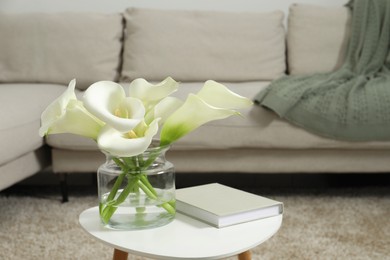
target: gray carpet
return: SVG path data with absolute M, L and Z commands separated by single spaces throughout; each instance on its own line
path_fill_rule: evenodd
M 390 259 L 390 192 L 388 187 L 379 187 L 369 188 L 362 188 L 315 190 L 300 192 L 295 191 L 271 192 L 266 196 L 285 202 L 285 212 L 282 226 L 278 233 L 268 241 L 252 250 L 253 259 L 300 259 Z M 93 194 L 78 194 L 70 197 L 70 202 L 61 205 L 58 195 L 45 195 L 39 194 L 9 195 L 0 194 L 0 259 L 111 259 L 113 250 L 109 247 L 93 240 L 78 225 L 78 215 L 85 209 L 96 205 L 97 201 Z M 130 255 L 128 259 L 145 259 Z

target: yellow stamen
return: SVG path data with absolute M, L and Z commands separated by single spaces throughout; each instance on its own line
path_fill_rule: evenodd
M 129 118 L 129 114 L 127 110 L 125 109 L 116 108 L 114 112 L 114 115 L 118 117 L 125 118 Z
M 134 131 L 132 130 L 128 132 L 127 133 L 127 134 L 130 139 L 137 138 L 138 138 L 138 137 Z
M 114 115 L 118 117 L 121 117 L 120 109 L 118 108 L 114 111 Z

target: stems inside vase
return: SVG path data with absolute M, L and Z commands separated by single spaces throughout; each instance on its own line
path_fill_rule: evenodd
M 143 154 L 133 157 L 111 158 L 120 169 L 121 172 L 116 179 L 106 199 L 101 199 L 99 206 L 101 219 L 104 224 L 108 223 L 120 205 L 128 198 L 131 193 L 137 194 L 141 191 L 145 194 L 148 199 L 159 202 L 157 206 L 165 209 L 166 212 L 172 215 L 176 213 L 174 199 L 169 201 L 163 201 L 167 198 L 160 198 L 158 193 L 150 182 L 147 173 L 149 168 L 160 154 L 160 151 L 156 151 L 149 154 L 151 155 L 145 159 Z M 137 212 L 142 212 L 144 211 L 139 209 L 142 207 L 137 207 Z M 127 181 L 126 186 L 122 189 L 124 181 Z

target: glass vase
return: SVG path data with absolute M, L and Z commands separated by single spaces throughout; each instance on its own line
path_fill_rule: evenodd
M 130 230 L 143 229 L 157 227 L 167 224 L 173 220 L 176 212 L 175 203 L 175 172 L 173 164 L 166 160 L 165 154 L 169 147 L 161 147 L 153 145 L 143 153 L 139 155 L 131 157 L 114 157 L 106 155 L 107 159 L 105 163 L 98 168 L 98 183 L 99 213 L 102 224 L 108 228 L 120 230 Z

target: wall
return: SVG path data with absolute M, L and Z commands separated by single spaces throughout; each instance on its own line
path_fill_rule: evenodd
M 35 12 L 39 11 L 50 12 L 73 11 L 113 12 L 121 12 L 125 8 L 129 6 L 147 7 L 149 8 L 153 7 L 171 9 L 190 9 L 213 10 L 236 11 L 271 11 L 277 9 L 287 12 L 289 6 L 293 3 L 306 3 L 327 6 L 340 6 L 346 3 L 348 0 L 0 0 L 0 11 L 15 12 Z

